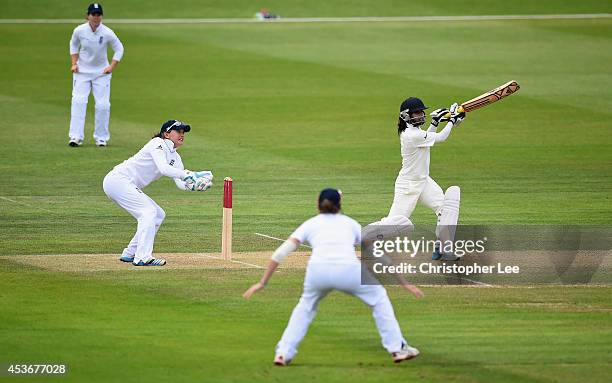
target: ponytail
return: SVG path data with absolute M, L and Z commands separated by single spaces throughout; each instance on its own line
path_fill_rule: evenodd
M 401 134 L 407 127 L 407 123 L 400 117 L 398 120 L 398 130 L 397 128 L 398 135 L 402 135 Z
M 320 212 L 321 213 L 325 214 L 326 213 L 337 214 L 340 210 L 340 204 L 337 205 L 328 199 L 324 199 L 324 200 L 320 202 L 318 207 Z

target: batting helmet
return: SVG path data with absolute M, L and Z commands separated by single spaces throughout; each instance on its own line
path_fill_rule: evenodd
M 415 126 L 419 126 L 425 123 L 424 116 L 415 118 L 411 118 L 409 114 L 422 111 L 428 108 L 421 99 L 414 97 L 410 97 L 403 101 L 400 107 L 400 118 L 407 123 Z

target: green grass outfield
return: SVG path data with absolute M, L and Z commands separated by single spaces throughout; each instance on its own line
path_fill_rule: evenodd
M 275 276 L 269 289 L 247 303 L 239 294 L 259 277 L 260 270 L 55 271 L 11 262 L 24 254 L 118 254 L 134 233 L 135 221 L 106 198 L 101 188 L 102 178 L 112 167 L 140 149 L 167 118 L 180 118 L 193 126 L 180 153 L 188 169 L 213 169 L 217 181 L 212 190 L 201 194 L 181 192 L 166 178 L 145 189 L 168 213 L 157 239 L 155 252 L 215 252 L 220 250 L 222 177 L 233 176 L 235 251 L 272 250 L 276 243 L 254 236 L 255 231 L 283 238 L 313 213 L 317 191 L 329 185 L 343 189 L 345 212 L 365 225 L 387 214 L 393 195 L 393 183 L 401 164 L 395 127 L 399 103 L 408 95 L 417 95 L 433 108 L 468 99 L 513 78 L 523 85 L 519 93 L 493 106 L 474 112 L 444 143 L 432 149 L 431 175 L 445 188 L 456 183 L 462 187 L 461 223 L 473 224 L 612 224 L 612 69 L 612 19 L 579 20 L 297 24 L 111 25 L 127 47 L 124 59 L 112 77 L 111 146 L 101 150 L 92 144 L 93 99 L 89 108 L 85 147 L 74 149 L 67 147 L 71 84 L 67 43 L 74 25 L 0 25 L 0 111 L 4 148 L 0 153 L 0 256 L 0 321 L 0 363 L 54 361 L 69 363 L 71 374 L 57 381 L 348 381 L 569 381 L 606 381 L 612 370 L 612 304 L 610 287 L 425 288 L 426 299 L 418 302 L 394 288 L 388 289 L 405 333 L 424 354 L 413 362 L 394 366 L 380 346 L 369 311 L 356 300 L 334 294 L 323 305 L 292 369 L 272 369 L 273 348 L 300 293 L 302 271 L 288 271 Z M 385 0 L 375 7 L 328 1 L 310 9 L 305 2 L 267 2 L 251 10 L 248 2 L 218 6 L 185 1 L 166 13 L 165 2 L 142 8 L 142 2 L 103 2 L 108 17 L 248 17 L 262 5 L 287 17 L 611 12 L 609 2 L 519 2 L 505 9 L 491 2 L 451 12 L 456 3 L 440 0 L 411 12 L 407 5 Z M 81 18 L 85 3 L 35 2 L 0 2 L 2 18 Z M 435 216 L 420 206 L 413 216 L 413 222 L 432 224 Z

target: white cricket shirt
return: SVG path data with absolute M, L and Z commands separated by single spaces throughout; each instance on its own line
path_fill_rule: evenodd
M 114 167 L 113 171 L 130 178 L 138 188 L 143 188 L 163 176 L 167 176 L 175 179 L 175 182 L 180 189 L 183 184 L 180 179 L 186 177 L 184 167 L 180 156 L 176 150 L 171 140 L 155 137 L 150 141 L 136 154 L 118 165 Z
M 109 43 L 114 51 L 113 60 L 119 61 L 123 58 L 124 48 L 121 42 L 113 31 L 101 23 L 94 33 L 87 22 L 76 27 L 73 32 L 70 42 L 70 54 L 79 54 L 77 63 L 80 73 L 102 73 L 103 69 L 110 65 L 109 64 L 107 51 Z
M 400 134 L 402 165 L 399 175 L 405 179 L 419 181 L 427 179 L 429 174 L 430 154 L 430 147 L 434 145 L 436 133 L 425 131 L 417 127 L 410 125 Z
M 360 224 L 351 218 L 339 213 L 337 214 L 320 214 L 307 220 L 294 231 L 290 236 L 298 240 L 303 243 L 308 242 L 312 247 L 312 254 L 308 263 L 332 263 L 351 264 L 359 262 L 356 254 L 354 245 L 361 242 L 361 228 Z

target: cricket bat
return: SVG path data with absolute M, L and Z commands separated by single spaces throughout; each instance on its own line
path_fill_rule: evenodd
M 496 102 L 518 91 L 520 88 L 519 84 L 514 80 L 506 83 L 498 87 L 472 99 L 462 103 L 459 108 L 460 113 L 465 112 L 469 112 L 486 106 Z M 445 118 L 450 118 L 450 112 L 445 115 Z

